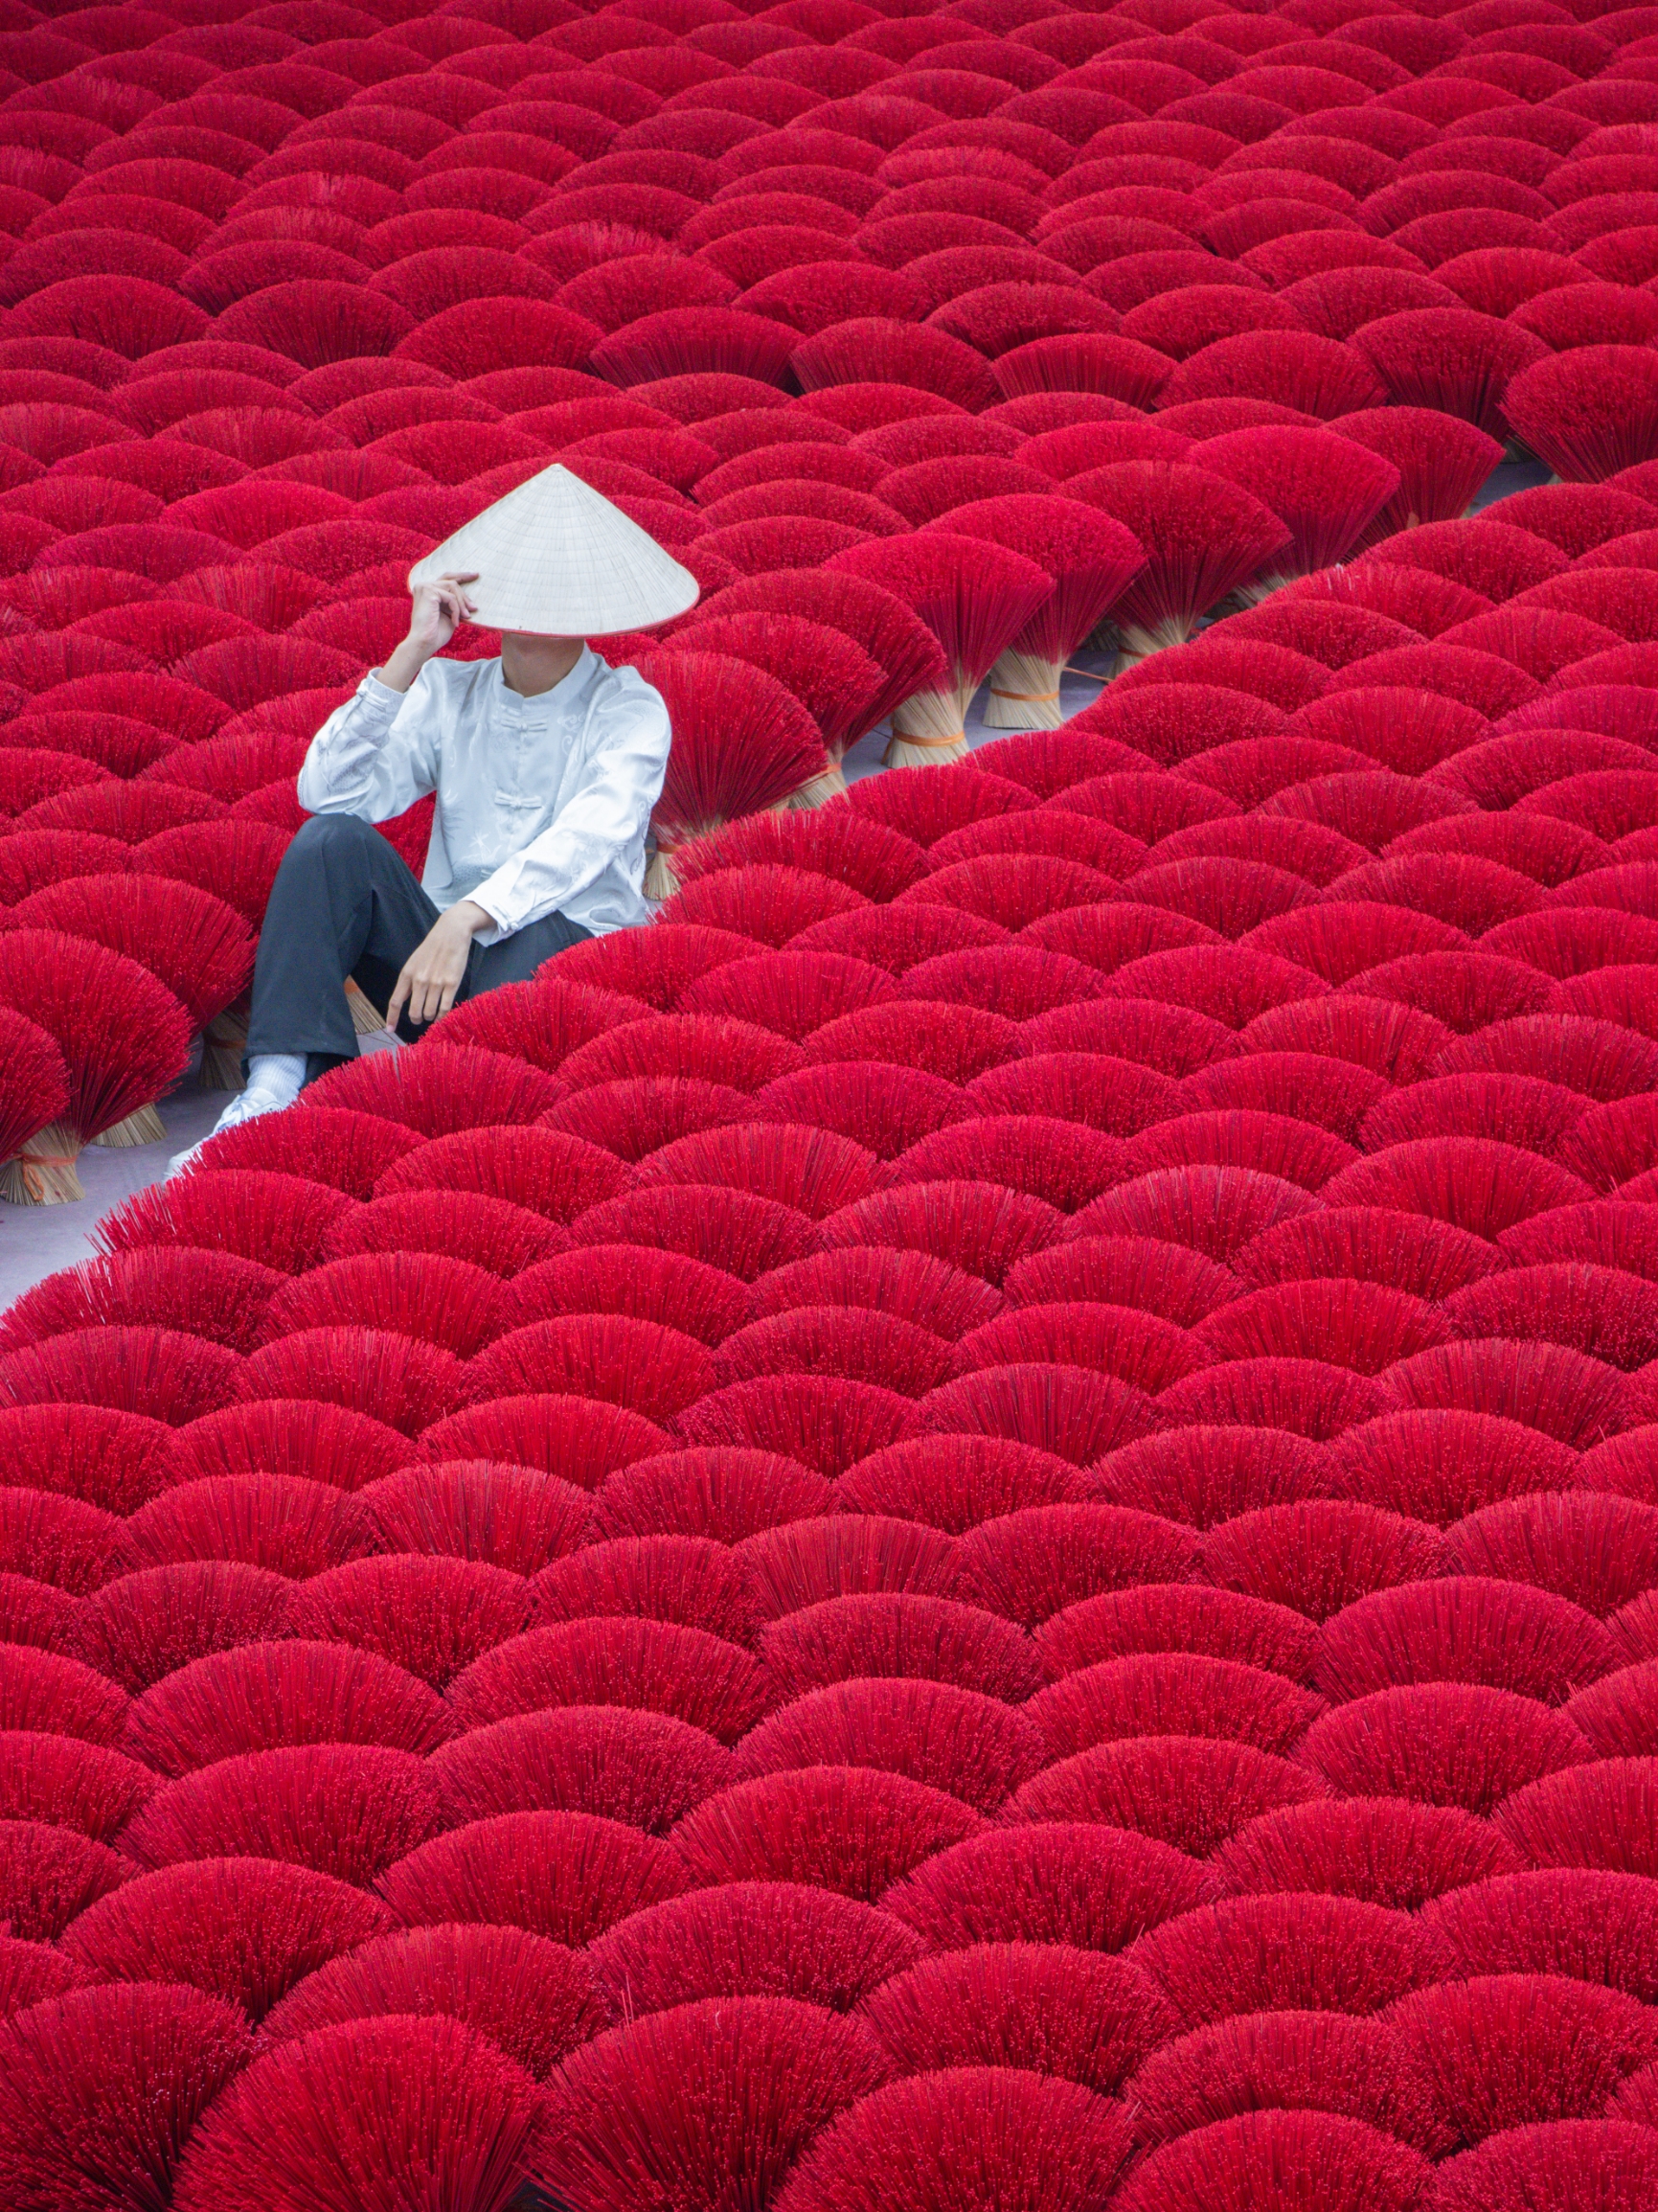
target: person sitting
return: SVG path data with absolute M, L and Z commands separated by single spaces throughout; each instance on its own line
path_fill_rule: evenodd
M 696 603 L 697 582 L 615 507 L 556 464 L 462 527 L 410 572 L 411 621 L 407 636 L 318 731 L 298 775 L 298 799 L 311 815 L 288 846 L 268 900 L 254 973 L 242 1091 L 228 1104 L 213 1133 L 292 1105 L 307 1083 L 358 1052 L 345 981 L 351 977 L 405 1042 L 461 1000 L 532 975 L 554 953 L 586 937 L 644 923 L 645 834 L 663 783 L 671 731 L 662 696 L 629 666 L 608 667 L 584 639 L 664 623 Z M 429 792 L 437 796 L 430 842 L 420 880 L 373 825 L 398 816 Z M 502 632 L 500 658 L 469 661 L 437 658 L 466 620 Z M 192 1165 L 199 1145 L 174 1158 L 173 1174 Z

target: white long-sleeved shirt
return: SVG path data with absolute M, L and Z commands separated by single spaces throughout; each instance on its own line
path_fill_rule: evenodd
M 569 673 L 547 693 L 525 698 L 506 687 L 501 661 L 430 660 L 406 695 L 391 690 L 371 673 L 314 738 L 297 780 L 300 805 L 313 813 L 348 813 L 375 823 L 396 817 L 429 792 L 437 792 L 435 820 L 422 882 L 441 910 L 468 898 L 492 917 L 476 941 L 489 946 L 556 911 L 595 935 L 647 920 L 642 893 L 646 828 L 662 786 L 670 743 L 670 720 L 663 697 L 629 667 L 610 668 L 585 645 Z

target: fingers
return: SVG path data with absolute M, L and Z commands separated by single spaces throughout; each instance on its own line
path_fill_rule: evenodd
M 464 574 L 449 574 L 438 579 L 435 586 L 446 610 L 453 610 L 453 619 L 458 622 L 470 617 L 475 609 L 463 587 L 477 581 L 477 572 L 468 572 Z
M 397 1028 L 399 1015 L 406 1013 L 410 1025 L 423 1026 L 450 1011 L 454 1004 L 464 973 L 451 977 L 429 970 L 423 963 L 417 967 L 418 954 L 403 970 L 388 1004 L 385 1026 L 389 1032 Z
M 459 987 L 459 978 L 452 980 L 433 975 L 424 982 L 421 1007 L 410 1016 L 416 1023 L 422 1024 L 436 1021 L 453 1006 Z
M 411 1026 L 424 1026 L 451 1010 L 466 976 L 470 939 L 455 940 L 453 923 L 442 918 L 425 940 L 410 956 L 398 977 L 387 1010 L 386 1029 L 396 1029 L 399 1015 L 405 1014 Z
M 474 616 L 475 608 L 463 586 L 476 581 L 475 572 L 465 575 L 446 575 L 420 586 L 414 595 L 412 627 L 418 629 L 425 621 L 435 630 L 446 626 L 450 631 Z

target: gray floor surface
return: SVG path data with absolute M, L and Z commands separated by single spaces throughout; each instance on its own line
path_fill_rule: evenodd
M 97 1255 L 94 1230 L 103 1217 L 130 1197 L 165 1178 L 170 1158 L 209 1134 L 232 1093 L 197 1088 L 193 1075 L 171 1095 L 158 1103 L 157 1110 L 169 1133 L 163 1143 L 115 1150 L 87 1147 L 78 1160 L 78 1173 L 86 1196 L 77 1202 L 37 1207 L 0 1204 L 0 1310 L 40 1279 Z M 368 1050 L 397 1049 L 394 1041 L 366 1040 Z
M 169 1131 L 166 1143 L 119 1151 L 89 1148 L 81 1154 L 79 1173 L 87 1196 L 78 1203 L 37 1208 L 0 1206 L 0 1309 L 45 1276 L 94 1256 L 93 1231 L 100 1219 L 128 1197 L 164 1177 L 170 1157 L 208 1133 L 230 1094 L 199 1090 L 190 1082 L 157 1108 Z M 1550 470 L 1539 463 L 1500 466 L 1473 502 L 1476 509 L 1550 479 Z M 845 757 L 845 771 L 852 782 L 878 771 L 888 736 L 884 729 L 866 738 Z M 1095 701 L 1103 687 L 1103 669 L 1100 683 L 1070 674 L 1062 681 L 1061 705 L 1066 719 Z M 966 720 L 969 748 L 1007 733 L 986 729 L 976 711 Z
M 80 1155 L 77 1171 L 87 1197 L 77 1202 L 39 1207 L 0 1205 L 0 1305 L 6 1304 L 44 1276 L 74 1266 L 94 1255 L 92 1232 L 97 1221 L 130 1196 L 157 1181 L 166 1174 L 169 1158 L 208 1133 L 230 1094 L 189 1087 L 159 1103 L 158 1111 L 169 1131 L 166 1143 L 120 1150 L 87 1147 Z

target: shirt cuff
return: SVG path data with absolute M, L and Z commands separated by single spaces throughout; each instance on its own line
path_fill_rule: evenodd
M 473 941 L 481 946 L 492 946 L 514 932 L 514 925 L 506 910 L 507 902 L 494 891 L 499 872 L 479 887 L 464 895 L 466 900 L 482 908 L 490 918 L 491 927 L 475 932 Z
M 363 679 L 358 688 L 357 698 L 366 706 L 383 715 L 387 720 L 392 719 L 406 702 L 409 694 L 396 691 L 382 682 L 376 673 L 371 672 Z

